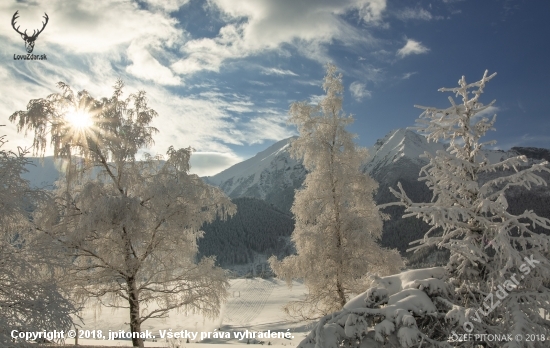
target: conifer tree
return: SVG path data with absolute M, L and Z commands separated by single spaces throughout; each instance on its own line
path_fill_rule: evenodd
M 450 280 L 456 289 L 459 303 L 466 308 L 464 329 L 470 332 L 505 332 L 515 334 L 550 334 L 550 324 L 539 316 L 541 310 L 550 311 L 550 290 L 549 235 L 534 232 L 534 228 L 539 227 L 550 231 L 550 220 L 538 216 L 532 211 L 526 211 L 519 215 L 509 214 L 506 192 L 513 187 L 529 189 L 547 183 L 536 172 L 550 172 L 547 161 L 527 166 L 528 159 L 524 156 L 511 157 L 492 164 L 482 151 L 485 146 L 496 142 L 479 142 L 488 130 L 493 130 L 496 114 L 490 119 L 479 114 L 493 105 L 495 101 L 485 105 L 478 101 L 486 85 L 497 73 L 488 76 L 486 71 L 481 80 L 468 84 L 463 76 L 459 81 L 459 88 L 440 88 L 441 92 L 451 92 L 462 99 L 462 103 L 458 104 L 450 97 L 451 106 L 445 109 L 417 106 L 424 110 L 418 121 L 420 125 L 416 129 L 427 136 L 429 141 L 448 140 L 449 148 L 434 155 L 425 153 L 431 162 L 421 170 L 421 177 L 433 193 L 432 201 L 428 203 L 413 203 L 402 189 L 392 191 L 406 207 L 406 216 L 417 216 L 432 226 L 415 249 L 431 246 L 448 249 L 451 254 L 447 267 Z M 495 178 L 483 179 L 483 175 L 499 171 L 503 173 Z M 517 343 L 508 343 L 509 348 Z
M 353 122 L 352 116 L 346 116 L 342 110 L 342 75 L 338 74 L 334 65 L 328 64 L 323 86 L 326 96 L 314 107 L 306 101 L 292 103 L 290 111 L 290 122 L 297 125 L 300 136 L 291 143 L 291 155 L 295 158 L 301 158 L 305 167 L 309 172 L 306 177 L 302 189 L 298 190 L 291 210 L 295 217 L 296 223 L 292 238 L 296 246 L 297 253 L 278 262 L 273 256 L 269 261 L 276 275 L 290 282 L 294 279 L 303 279 L 308 289 L 307 298 L 303 301 L 291 302 L 285 308 L 288 313 L 303 318 L 310 318 L 341 309 L 351 295 L 363 292 L 364 277 L 368 272 L 384 274 L 397 272 L 403 264 L 398 252 L 383 249 L 377 243 L 382 231 L 382 217 L 373 199 L 373 194 L 378 184 L 360 169 L 367 156 L 366 149 L 358 148 L 353 140 L 355 136 L 344 129 Z

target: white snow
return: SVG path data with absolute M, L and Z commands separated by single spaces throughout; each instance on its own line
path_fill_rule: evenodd
M 302 298 L 306 291 L 305 286 L 298 282 L 294 282 L 292 288 L 288 288 L 285 282 L 275 279 L 266 279 L 254 278 L 252 279 L 236 279 L 230 280 L 231 286 L 227 303 L 223 306 L 221 316 L 214 320 L 205 319 L 202 315 L 197 314 L 172 311 L 167 319 L 154 319 L 145 321 L 142 325 L 142 331 L 148 330 L 157 337 L 157 342 L 145 341 L 145 347 L 169 347 L 170 342 L 160 339 L 159 330 L 164 330 L 197 332 L 197 340 L 189 340 L 190 343 L 201 342 L 201 348 L 205 348 L 204 344 L 220 346 L 217 344 L 230 344 L 234 346 L 247 345 L 247 337 L 240 340 L 233 335 L 238 332 L 265 332 L 269 330 L 273 332 L 291 332 L 292 338 L 250 339 L 250 343 L 259 344 L 262 340 L 266 346 L 270 340 L 272 345 L 296 346 L 305 336 L 309 329 L 304 322 L 292 322 L 282 310 L 282 306 L 289 301 Z M 80 330 L 102 330 L 104 336 L 108 335 L 109 330 L 114 331 L 122 330 L 129 331 L 129 313 L 127 309 L 112 310 L 106 307 L 99 311 L 88 307 L 82 314 L 85 323 Z M 132 347 L 131 340 L 105 340 L 79 339 L 79 345 L 104 345 Z M 213 338 L 200 340 L 201 332 L 214 332 L 215 329 L 231 335 L 230 339 Z M 65 343 L 75 343 L 71 338 Z M 179 343 L 187 343 L 184 338 Z
M 359 295 L 347 302 L 344 308 L 349 310 L 357 308 L 361 308 L 365 307 L 365 299 L 376 297 L 381 298 L 394 295 L 403 290 L 411 288 L 415 289 L 422 285 L 418 280 L 426 280 L 430 279 L 441 280 L 445 275 L 445 269 L 442 267 L 432 267 L 434 268 L 429 268 L 409 270 L 398 274 L 382 277 L 373 277 L 373 283 L 370 289 Z M 440 282 L 436 282 L 434 286 L 441 286 Z M 422 286 L 426 286 L 429 284 L 425 284 Z
M 402 157 L 407 157 L 417 162 L 423 160 L 419 157 L 426 152 L 434 154 L 438 150 L 444 150 L 443 145 L 438 143 L 428 143 L 425 137 L 419 135 L 413 131 L 406 129 L 398 129 L 390 132 L 382 139 L 378 140 L 374 146 L 368 149 L 369 153 L 368 162 L 366 166 L 367 170 L 371 172 L 376 168 L 389 164 L 396 161 Z
M 279 154 L 283 151 L 287 151 L 289 143 L 294 138 L 287 138 L 276 143 L 252 157 L 229 168 L 213 176 L 207 177 L 207 179 L 211 184 L 220 185 L 224 182 L 232 178 L 235 183 L 239 181 L 239 179 L 246 178 L 254 174 L 256 179 L 263 170 L 269 168 L 271 161 Z

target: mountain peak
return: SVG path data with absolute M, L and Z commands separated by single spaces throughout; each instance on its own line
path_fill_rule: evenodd
M 390 131 L 384 138 L 378 140 L 372 148 L 369 148 L 369 156 L 367 160 L 366 170 L 371 173 L 382 167 L 394 162 L 397 162 L 400 158 L 405 157 L 414 161 L 420 161 L 420 156 L 426 152 L 435 153 L 437 150 L 444 149 L 443 145 L 438 143 L 429 143 L 425 137 L 409 129 L 403 128 Z
M 292 140 L 298 138 L 294 136 L 275 143 L 266 149 L 258 153 L 254 156 L 227 169 L 217 174 L 207 178 L 208 182 L 215 185 L 220 185 L 231 178 L 246 177 L 253 173 L 260 173 L 264 170 L 270 167 L 271 163 L 275 157 L 287 148 Z

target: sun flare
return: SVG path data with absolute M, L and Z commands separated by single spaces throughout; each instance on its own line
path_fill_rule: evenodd
M 65 117 L 65 118 L 69 123 L 71 126 L 77 130 L 85 130 L 89 128 L 93 125 L 93 122 L 90 114 L 85 112 L 79 111 L 72 111 L 68 113 L 67 113 Z

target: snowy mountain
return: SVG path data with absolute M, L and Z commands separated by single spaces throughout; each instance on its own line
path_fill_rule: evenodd
M 291 158 L 289 151 L 289 144 L 293 137 L 278 142 L 251 158 L 235 165 L 213 176 L 204 178 L 208 183 L 219 186 L 230 198 L 247 197 L 259 198 L 266 201 L 285 211 L 289 212 L 294 196 L 294 190 L 300 187 L 306 175 L 306 171 L 302 164 Z
M 306 175 L 305 168 L 297 161 L 290 158 L 289 147 L 290 138 L 275 144 L 251 158 L 207 179 L 210 183 L 220 186 L 231 198 L 250 197 L 261 199 L 288 213 L 293 202 L 294 190 L 300 187 Z M 428 163 L 428 159 L 420 156 L 426 152 L 434 154 L 439 150 L 444 150 L 445 146 L 440 143 L 428 142 L 425 137 L 407 129 L 398 129 L 392 131 L 369 148 L 369 155 L 363 168 L 380 184 L 375 199 L 380 204 L 391 202 L 396 200 L 388 187 L 396 187 L 400 181 L 410 198 L 416 201 L 430 201 L 431 193 L 423 182 L 418 181 L 420 169 Z M 413 217 L 402 219 L 403 207 L 390 207 L 384 211 L 390 215 L 390 220 L 385 222 L 382 240 L 382 245 L 404 251 L 409 248 L 409 242 L 422 237 L 429 227 L 423 222 Z M 550 190 L 543 191 L 527 191 L 509 202 L 511 210 L 518 211 L 531 208 L 543 217 L 549 214 L 540 207 L 547 207 L 550 203 Z M 538 161 L 548 155 L 549 151 L 544 149 L 515 148 L 509 151 L 495 150 L 485 150 L 484 155 L 493 163 L 509 157 L 522 154 L 527 156 L 533 161 Z M 419 255 L 420 262 L 425 262 L 426 255 Z M 431 251 L 431 257 L 435 257 Z
M 293 137 L 279 141 L 266 149 L 266 150 L 260 152 L 253 157 L 237 164 L 213 176 L 207 177 L 208 181 L 215 185 L 219 185 L 234 178 L 234 185 L 226 187 L 229 192 L 231 192 L 237 187 L 239 182 L 242 182 L 244 178 L 249 178 L 253 174 L 254 176 L 253 183 L 257 183 L 261 177 L 258 174 L 265 170 L 273 168 L 272 162 L 278 163 L 278 155 L 282 153 L 286 153 L 291 140 L 295 139 L 297 137 Z
M 426 152 L 434 154 L 439 150 L 444 150 L 444 146 L 439 143 L 428 143 L 425 137 L 418 134 L 410 130 L 404 129 L 398 129 L 390 132 L 383 138 L 377 140 L 373 147 L 369 148 L 369 155 L 365 170 L 371 174 L 380 172 L 386 167 L 395 163 L 402 159 L 407 159 L 418 165 L 426 163 L 425 159 L 419 157 Z
M 271 204 L 284 213 L 288 214 L 293 203 L 295 190 L 300 188 L 306 175 L 306 170 L 300 162 L 291 158 L 289 151 L 290 141 L 295 138 L 289 138 L 276 143 L 249 159 L 235 165 L 213 176 L 203 178 L 209 183 L 220 187 L 231 198 L 249 197 L 264 200 L 267 204 L 260 215 L 269 213 Z M 427 163 L 427 159 L 419 156 L 426 152 L 433 154 L 444 149 L 444 144 L 429 142 L 424 137 L 408 129 L 398 129 L 390 132 L 369 148 L 369 155 L 363 168 L 380 184 L 375 199 L 379 205 L 396 200 L 389 190 L 389 186 L 395 188 L 398 182 L 402 184 L 410 198 L 417 202 L 431 200 L 431 193 L 423 182 L 418 181 L 420 169 Z M 426 224 L 413 217 L 402 219 L 403 209 L 399 207 L 390 207 L 384 211 L 390 215 L 390 220 L 385 221 L 382 244 L 388 247 L 397 248 L 402 251 L 406 250 L 410 241 L 420 238 L 428 228 Z M 549 217 L 550 213 L 543 208 L 550 206 L 550 189 L 538 187 L 537 191 L 510 192 L 510 210 L 515 213 L 528 209 L 532 209 L 541 216 Z M 45 157 L 43 167 L 38 159 L 32 159 L 34 165 L 27 166 L 28 172 L 23 175 L 33 186 L 44 187 L 53 183 L 58 177 L 58 167 L 51 157 Z M 550 158 L 550 151 L 545 149 L 525 148 L 517 147 L 508 151 L 494 150 L 485 150 L 485 155 L 494 163 L 510 156 L 526 155 L 532 162 Z M 220 232 L 226 228 L 219 227 Z
M 22 178 L 29 181 L 33 187 L 48 188 L 52 188 L 54 182 L 58 180 L 59 176 L 59 170 L 61 162 L 56 162 L 52 156 L 48 157 L 41 158 L 29 158 L 30 163 L 24 167 L 28 171 L 22 174 Z
M 278 142 L 251 158 L 235 165 L 214 176 L 204 178 L 210 183 L 223 189 L 226 194 L 233 198 L 242 197 L 253 197 L 265 200 L 281 209 L 288 211 L 292 203 L 294 189 L 300 187 L 306 175 L 305 168 L 297 161 L 291 158 L 289 151 L 289 144 L 293 137 Z M 419 157 L 426 152 L 434 154 L 439 150 L 444 150 L 444 146 L 439 143 L 429 143 L 425 137 L 407 129 L 398 129 L 390 132 L 383 138 L 378 140 L 369 150 L 369 156 L 366 160 L 364 170 L 374 177 L 380 184 L 393 182 L 397 179 L 410 179 L 417 181 L 420 168 L 427 163 L 427 159 Z M 494 163 L 510 155 L 517 155 L 517 152 L 509 152 L 489 150 L 484 154 Z

